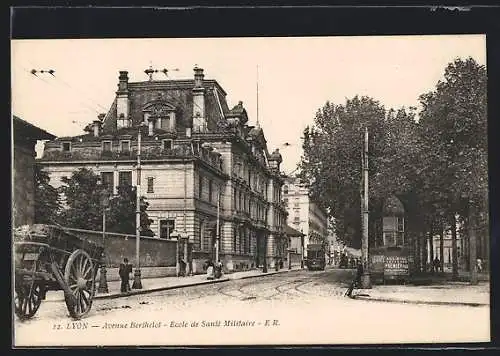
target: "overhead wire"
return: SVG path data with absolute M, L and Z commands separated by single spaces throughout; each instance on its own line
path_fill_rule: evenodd
M 97 101 L 93 100 L 91 97 L 80 90 L 72 86 L 64 80 L 62 79 L 60 75 L 56 75 L 53 73 L 60 73 L 53 70 L 49 70 L 51 71 L 48 71 L 56 80 L 57 81 L 63 84 L 70 89 L 74 91 L 79 93 L 81 95 L 86 97 L 86 99 L 94 105 L 102 109 L 103 110 L 109 110 L 104 107 L 104 106 L 100 105 Z M 27 60 L 34 68 L 37 67 L 28 57 Z M 30 73 L 34 74 L 33 72 Z
M 24 65 L 19 64 L 19 65 L 25 72 L 29 74 L 30 77 L 34 77 L 40 80 L 50 86 L 54 88 L 57 88 L 54 84 L 35 74 L 40 71 L 38 71 L 32 72 L 35 70 L 30 70 L 23 66 Z M 100 113 L 95 107 L 91 106 L 84 102 L 80 100 L 78 100 L 79 103 L 89 109 L 97 113 L 98 114 Z M 51 75 L 55 78 L 54 74 Z

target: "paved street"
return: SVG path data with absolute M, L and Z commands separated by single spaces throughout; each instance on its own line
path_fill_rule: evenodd
M 296 271 L 263 277 L 176 289 L 115 299 L 95 300 L 92 310 L 85 319 L 74 323 L 68 316 L 65 305 L 58 301 L 44 301 L 34 319 L 25 322 L 15 321 L 16 345 L 168 345 L 255 344 L 372 343 L 489 341 L 489 307 L 415 305 L 358 300 L 342 297 L 352 271 L 330 269 L 323 272 Z

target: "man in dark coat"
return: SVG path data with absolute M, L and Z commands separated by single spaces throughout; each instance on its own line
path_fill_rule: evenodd
M 124 293 L 129 292 L 130 290 L 129 280 L 129 276 L 132 271 L 132 265 L 128 263 L 128 259 L 124 258 L 123 262 L 120 264 L 119 273 L 121 280 L 121 292 Z
M 352 281 L 348 289 L 345 294 L 345 296 L 350 297 L 352 297 L 352 293 L 354 288 L 357 287 L 358 289 L 361 284 L 361 279 L 363 272 L 363 264 L 360 262 L 358 262 L 358 264 L 355 277 Z

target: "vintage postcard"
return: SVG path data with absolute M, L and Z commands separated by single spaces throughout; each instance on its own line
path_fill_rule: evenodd
M 409 36 L 81 39 L 11 40 L 12 73 L 13 199 L 12 313 L 13 347 L 72 346 L 122 346 L 388 344 L 490 342 L 490 318 L 486 76 L 486 35 Z

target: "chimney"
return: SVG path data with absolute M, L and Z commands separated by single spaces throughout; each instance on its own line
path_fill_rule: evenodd
M 117 108 L 117 117 L 121 117 L 128 118 L 129 116 L 129 102 L 128 79 L 128 71 L 119 71 L 119 78 L 118 91 L 116 92 L 117 96 L 116 102 Z M 124 124 L 124 122 L 120 122 L 119 119 L 117 124 L 120 129 Z
M 128 90 L 128 71 L 119 71 L 119 78 L 118 91 L 122 92 Z
M 203 86 L 203 77 L 204 79 L 203 69 L 196 66 L 194 69 L 194 76 L 195 84 L 195 88 L 202 88 Z
M 93 129 L 94 137 L 99 137 L 100 135 L 101 127 L 102 123 L 101 118 L 102 113 L 101 115 L 100 113 L 99 118 L 100 119 L 94 120 L 93 125 Z
M 193 95 L 193 123 L 192 128 L 194 132 L 204 132 L 207 125 L 205 115 L 205 100 L 204 93 L 205 95 L 205 90 L 203 86 L 203 80 L 204 76 L 203 73 L 203 69 L 196 67 L 194 69 L 195 74 L 194 76 L 195 84 L 193 90 L 192 89 Z

